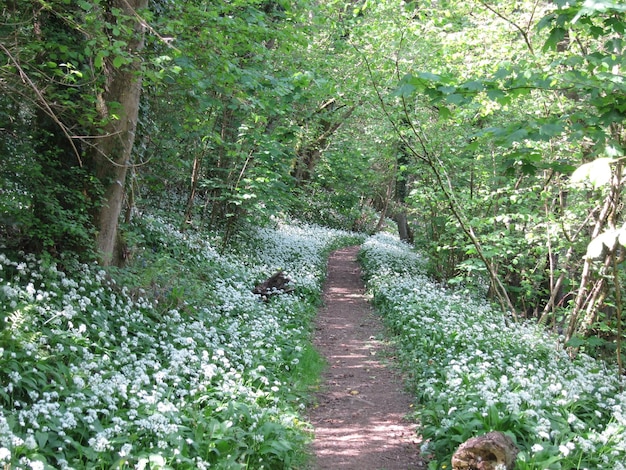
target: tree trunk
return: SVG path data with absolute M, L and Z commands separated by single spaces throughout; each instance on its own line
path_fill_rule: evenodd
M 200 174 L 201 164 L 203 154 L 197 153 L 196 154 L 193 161 L 192 170 L 190 187 L 190 191 L 187 202 L 185 211 L 184 220 L 184 226 L 191 225 L 193 220 L 193 212 L 194 202 L 196 197 Z
M 118 224 L 125 194 L 125 180 L 130 163 L 135 136 L 141 90 L 141 78 L 139 74 L 140 61 L 136 56 L 130 64 L 117 68 L 109 61 L 105 64 L 106 84 L 103 91 L 98 97 L 98 103 L 101 116 L 107 123 L 104 129 L 105 135 L 96 141 L 93 150 L 93 158 L 95 165 L 95 174 L 105 186 L 104 199 L 96 217 L 96 223 L 98 231 L 96 244 L 102 265 L 120 264 L 122 260 L 117 250 Z M 128 39 L 127 51 L 134 55 L 144 47 L 144 25 L 136 19 L 137 10 L 147 7 L 148 0 L 108 0 L 107 7 L 109 12 L 118 11 L 122 12 L 123 18 L 110 14 L 113 22 L 133 22 L 133 36 Z M 115 102 L 115 110 L 110 109 Z
M 584 333 L 592 322 L 604 299 L 605 294 L 604 290 L 606 283 L 604 278 L 594 279 L 593 265 L 594 260 L 586 257 L 584 263 L 579 287 L 572 312 L 569 319 L 569 323 L 565 340 L 569 341 L 578 332 Z M 622 189 L 622 162 L 616 164 L 609 191 L 594 225 L 591 235 L 592 241 L 608 228 L 615 228 L 619 218 L 621 209 L 620 205 Z M 616 255 L 611 251 L 605 254 L 604 266 L 609 268 L 612 264 L 611 257 Z M 586 308 L 586 313 L 581 327 L 580 316 Z
M 399 213 L 394 214 L 394 219 L 397 225 L 399 238 L 403 241 L 410 243 L 410 230 L 408 224 L 406 212 L 402 211 L 397 212 Z
M 297 158 L 292 171 L 292 175 L 300 187 L 310 180 L 316 167 L 320 160 L 323 152 L 328 146 L 331 138 L 344 122 L 348 120 L 358 105 L 357 104 L 350 107 L 338 118 L 334 118 L 334 113 L 344 106 L 337 107 L 335 99 L 333 98 L 321 106 L 316 113 L 324 116 L 320 119 L 319 130 L 313 141 L 305 143 L 296 150 Z
M 388 185 L 380 211 L 380 216 L 375 230 L 377 232 L 382 230 L 384 226 L 390 201 L 393 193 L 394 182 L 390 181 Z

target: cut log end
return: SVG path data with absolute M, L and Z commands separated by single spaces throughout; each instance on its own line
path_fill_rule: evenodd
M 515 465 L 515 460 L 519 451 L 510 437 L 503 433 L 499 432 L 491 432 L 484 435 L 472 438 L 461 444 L 452 457 L 452 470 L 513 470 Z

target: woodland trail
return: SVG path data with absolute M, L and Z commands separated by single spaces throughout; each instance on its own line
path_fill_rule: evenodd
M 380 319 L 374 314 L 364 294 L 364 288 L 356 258 L 359 247 L 348 247 L 335 252 L 329 257 L 327 279 L 324 290 L 324 304 L 317 317 L 314 342 L 317 349 L 325 358 L 328 364 L 323 383 L 309 414 L 315 435 L 312 447 L 314 458 L 311 470 L 398 470 L 423 469 L 424 465 L 419 455 L 419 439 L 415 432 L 415 425 L 405 418 L 411 409 L 411 397 L 403 391 L 401 379 L 385 362 L 386 346 L 379 338 L 383 330 Z

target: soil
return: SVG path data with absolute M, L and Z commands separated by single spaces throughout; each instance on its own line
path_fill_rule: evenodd
M 402 379 L 392 365 L 392 351 L 382 338 L 383 328 L 380 318 L 375 315 L 367 301 L 359 267 L 356 261 L 359 246 L 337 250 L 329 258 L 327 279 L 324 289 L 324 305 L 320 310 L 316 321 L 315 346 L 326 359 L 328 366 L 324 376 L 324 381 L 308 414 L 314 429 L 312 470 L 405 470 L 426 468 L 419 454 L 420 439 L 415 430 L 416 425 L 407 418 L 412 406 L 412 399 L 403 389 Z

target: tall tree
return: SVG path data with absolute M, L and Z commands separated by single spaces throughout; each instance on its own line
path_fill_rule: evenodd
M 97 215 L 97 237 L 96 246 L 103 264 L 119 264 L 123 256 L 118 245 L 118 224 L 125 196 L 126 176 L 132 161 L 132 154 L 136 131 L 141 91 L 141 59 L 139 55 L 144 46 L 145 25 L 140 15 L 142 9 L 147 8 L 148 0 L 109 0 L 103 8 L 103 26 L 107 29 L 112 41 L 121 42 L 124 46 L 116 45 L 119 55 L 110 56 L 103 60 L 102 69 L 105 79 L 103 87 L 96 97 L 99 117 L 104 125 L 96 131 L 101 132 L 90 151 L 96 177 L 105 185 L 104 198 Z

